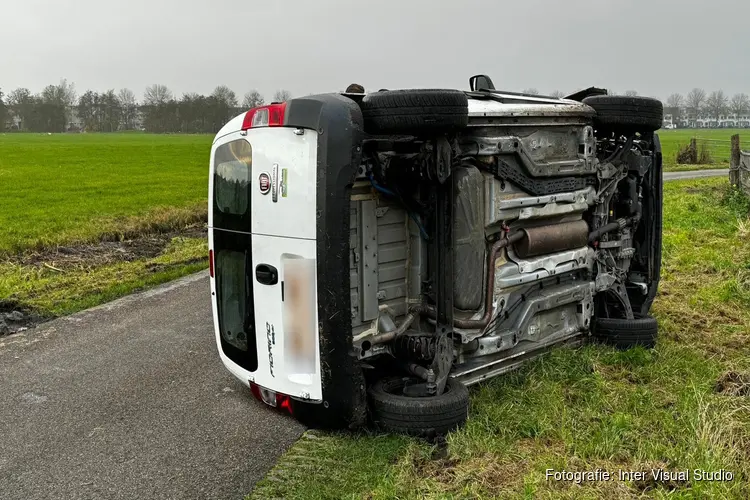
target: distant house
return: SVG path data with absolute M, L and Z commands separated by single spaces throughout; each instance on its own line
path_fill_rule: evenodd
M 69 107 L 66 112 L 67 116 L 67 122 L 66 131 L 79 131 L 83 129 L 83 124 L 79 117 L 78 112 L 76 107 Z
M 750 112 L 738 116 L 732 113 L 728 113 L 717 116 L 709 116 L 703 112 L 696 115 L 683 108 L 679 115 L 675 117 L 665 114 L 665 127 L 668 122 L 667 117 L 669 117 L 669 121 L 679 128 L 750 128 Z

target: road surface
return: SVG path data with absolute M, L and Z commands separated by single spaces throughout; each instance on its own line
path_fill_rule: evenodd
M 0 499 L 143 499 L 242 498 L 304 430 L 298 423 L 259 404 L 221 365 L 214 342 L 206 272 L 99 307 L 47 323 L 33 330 L 0 339 Z
M 724 176 L 728 177 L 729 169 L 708 169 L 706 170 L 701 170 L 678 172 L 663 172 L 662 176 L 664 181 L 675 180 L 683 180 L 707 177 L 713 177 Z

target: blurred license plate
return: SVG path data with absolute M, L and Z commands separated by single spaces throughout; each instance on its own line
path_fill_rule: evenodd
M 316 268 L 314 259 L 297 258 L 285 256 L 282 260 L 284 283 L 284 334 L 285 364 L 290 375 L 314 374 L 316 370 L 316 299 L 315 274 Z

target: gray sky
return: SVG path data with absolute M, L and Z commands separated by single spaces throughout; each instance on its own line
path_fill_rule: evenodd
M 542 92 L 569 91 L 592 85 L 609 87 L 621 92 L 630 89 L 663 98 L 675 91 L 684 93 L 694 86 L 750 94 L 750 2 L 739 0 L 459 0 L 346 0 L 129 0 L 0 0 L 0 87 L 6 93 L 20 85 L 37 91 L 66 77 L 79 91 L 129 87 L 141 99 L 145 87 L 153 82 L 167 85 L 177 96 L 189 91 L 208 93 L 218 84 L 227 84 L 240 96 L 255 87 L 268 99 L 277 88 L 286 88 L 295 95 L 342 90 L 351 82 L 362 83 L 366 89 L 420 87 L 467 88 L 470 74 L 489 73 L 498 88 L 517 91 L 531 86 Z

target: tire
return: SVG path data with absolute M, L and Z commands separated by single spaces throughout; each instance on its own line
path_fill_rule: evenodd
M 627 349 L 637 346 L 642 346 L 646 348 L 653 348 L 656 344 L 658 328 L 656 319 L 651 316 L 646 316 L 641 318 L 629 319 L 595 318 L 593 332 L 595 337 L 601 342 L 622 349 Z
M 404 385 L 408 382 L 417 382 L 414 377 L 389 377 L 376 382 L 369 388 L 370 408 L 374 424 L 381 429 L 393 433 L 424 437 L 437 434 L 444 434 L 457 428 L 465 422 L 468 414 L 469 396 L 467 388 L 461 383 L 449 378 L 443 395 L 426 397 L 409 397 L 402 394 Z
M 645 97 L 635 97 L 599 95 L 583 98 L 583 103 L 593 108 L 598 113 L 594 120 L 598 128 L 610 130 L 623 130 L 641 132 L 653 132 L 660 129 L 663 123 L 663 105 L 659 100 Z
M 468 123 L 468 98 L 464 92 L 457 90 L 424 89 L 426 90 L 394 90 L 382 91 L 369 94 L 362 100 L 361 105 L 364 120 L 365 132 L 372 134 L 412 134 L 446 132 L 466 127 Z

